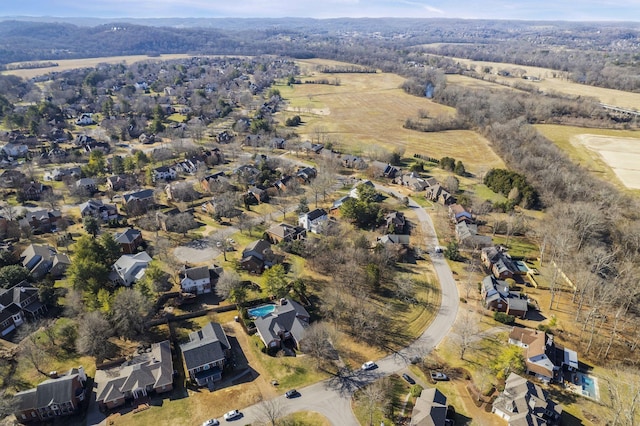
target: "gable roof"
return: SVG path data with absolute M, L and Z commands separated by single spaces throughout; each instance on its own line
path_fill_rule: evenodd
M 225 358 L 225 352 L 231 348 L 229 341 L 220 324 L 209 322 L 201 330 L 190 333 L 189 336 L 190 342 L 180 345 L 187 370 L 191 370 L 213 362 L 219 361 Z
M 151 189 L 145 189 L 141 190 L 128 193 L 123 195 L 123 199 L 125 203 L 128 203 L 132 201 L 149 199 L 153 197 L 154 191 Z
M 273 312 L 263 317 L 256 318 L 254 322 L 259 333 L 267 345 L 271 341 L 279 339 L 279 332 L 289 331 L 297 342 L 300 342 L 304 337 L 305 330 L 309 322 L 309 314 L 303 306 L 296 302 L 290 299 L 285 299 L 284 303 L 278 304 Z
M 410 426 L 444 426 L 447 412 L 447 398 L 437 388 L 428 388 L 423 390 L 420 395 L 416 400 L 411 416 Z
M 493 404 L 494 409 L 499 410 L 504 413 L 510 413 L 509 425 L 514 426 L 547 425 L 549 417 L 554 417 L 559 418 L 562 412 L 562 407 L 550 399 L 547 392 L 537 385 L 514 373 L 511 373 L 506 381 L 504 390 L 496 399 Z
M 47 379 L 39 384 L 34 388 L 24 391 L 16 393 L 15 396 L 19 411 L 42 408 L 50 406 L 54 404 L 62 404 L 73 400 L 76 395 L 74 389 L 74 383 L 82 380 L 83 376 L 79 373 L 78 369 L 72 368 L 68 373 L 60 377 Z M 84 391 L 81 387 L 79 391 Z
M 196 281 L 201 279 L 210 278 L 209 270 L 207 266 L 202 266 L 200 267 L 196 267 L 185 269 L 184 273 L 185 277 L 190 279 Z
M 119 233 L 115 233 L 114 238 L 115 241 L 120 244 L 132 244 L 135 240 L 141 236 L 141 231 L 133 228 L 129 228 L 123 232 Z
M 323 209 L 319 208 L 313 210 L 302 215 L 302 216 L 306 216 L 306 217 L 309 221 L 313 221 L 318 219 L 324 216 L 327 216 L 327 212 Z
M 102 403 L 110 402 L 124 397 L 124 394 L 138 388 L 143 388 L 149 386 L 156 388 L 160 388 L 169 385 L 173 382 L 173 368 L 170 342 L 166 340 L 159 343 L 155 343 L 151 345 L 151 353 L 136 362 L 131 360 L 114 373 L 105 371 L 105 380 L 96 380 L 98 385 L 96 401 Z

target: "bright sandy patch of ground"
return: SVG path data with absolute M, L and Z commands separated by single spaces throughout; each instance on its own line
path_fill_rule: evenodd
M 41 62 L 55 62 L 59 66 L 30 69 L 19 69 L 2 71 L 2 74 L 9 75 L 14 75 L 28 79 L 38 76 L 44 75 L 50 72 L 59 72 L 73 69 L 94 67 L 101 63 L 106 63 L 113 64 L 122 63 L 126 65 L 142 61 L 163 61 L 175 59 L 188 58 L 195 56 L 188 54 L 166 54 L 157 56 L 138 55 L 95 58 L 72 59 L 66 60 L 47 60 Z M 12 63 L 11 65 L 20 63 Z
M 628 138 L 612 137 L 588 134 L 574 136 L 571 140 L 572 145 L 584 147 L 597 154 L 614 172 L 618 178 L 627 188 L 634 189 L 640 189 L 640 139 Z

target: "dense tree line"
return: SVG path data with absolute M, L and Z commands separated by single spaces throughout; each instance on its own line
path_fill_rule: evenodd
M 483 180 L 484 184 L 496 193 L 500 193 L 517 204 L 521 204 L 525 208 L 532 208 L 537 207 L 538 201 L 537 191 L 527 182 L 525 176 L 516 172 L 503 169 L 491 169 L 485 176 Z

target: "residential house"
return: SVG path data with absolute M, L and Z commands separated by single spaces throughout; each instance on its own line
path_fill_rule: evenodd
M 102 221 L 106 222 L 118 219 L 118 212 L 116 204 L 106 204 L 101 200 L 95 199 L 91 199 L 86 202 L 79 205 L 82 218 L 83 217 L 91 216 Z
M 95 124 L 95 121 L 94 121 L 91 113 L 83 113 L 76 119 L 75 123 L 76 125 L 80 125 L 82 126 Z
M 49 233 L 55 231 L 57 222 L 62 218 L 62 213 L 58 210 L 39 210 L 27 212 L 24 218 L 19 221 L 20 227 L 24 228 L 28 227 L 32 232 L 36 234 Z
M 145 251 L 135 254 L 124 254 L 114 263 L 112 272 L 109 277 L 112 282 L 121 285 L 129 286 L 134 282 L 142 279 L 148 266 L 152 259 Z
M 29 151 L 29 147 L 24 144 L 19 144 L 9 143 L 0 148 L 0 152 L 1 152 L 8 157 L 14 158 L 23 158 L 27 156 Z
M 349 195 L 350 197 L 355 199 L 359 199 L 358 188 L 362 185 L 368 186 L 375 189 L 375 184 L 369 180 L 363 180 L 363 181 L 356 183 L 352 188 Z
M 294 347 L 298 348 L 305 335 L 306 329 L 309 325 L 310 315 L 302 305 L 290 299 L 281 299 L 273 311 L 265 316 L 254 319 L 257 332 L 263 342 L 268 349 L 276 349 L 288 344 Z
M 354 198 L 349 195 L 348 195 L 340 198 L 335 201 L 334 202 L 331 207 L 330 210 L 336 210 L 340 208 L 344 202 L 345 202 L 350 199 L 352 199 Z
M 219 143 L 230 143 L 234 138 L 234 136 L 228 131 L 222 131 L 216 135 L 216 138 Z
M 294 181 L 293 182 L 293 177 L 288 175 L 286 175 L 281 177 L 281 179 L 277 180 L 273 185 L 278 191 L 283 192 L 287 191 L 287 189 L 291 187 L 291 185 Z
M 407 225 L 404 213 L 396 211 L 385 215 L 385 219 L 388 232 L 395 234 L 405 234 L 408 230 L 406 225 Z
M 63 275 L 67 268 L 71 263 L 69 257 L 65 254 L 61 253 L 57 253 L 55 249 L 47 245 L 40 245 L 30 244 L 20 255 L 23 267 L 29 270 L 32 276 L 37 279 L 41 278 L 48 273 L 55 277 Z
M 233 170 L 233 173 L 238 176 L 238 179 L 243 182 L 250 184 L 254 184 L 256 177 L 260 174 L 260 170 L 253 165 L 247 164 L 240 166 Z
M 299 216 L 298 221 L 298 225 L 308 231 L 317 234 L 321 233 L 323 228 L 328 220 L 328 213 L 323 209 L 315 209 Z
M 346 155 L 341 157 L 342 164 L 345 168 L 361 170 L 366 169 L 368 165 L 365 160 L 360 157 L 355 156 L 351 155 Z
M 554 343 L 554 336 L 538 330 L 529 329 L 521 327 L 514 327 L 511 332 L 508 340 L 510 344 L 514 344 L 525 349 L 525 358 L 527 373 L 535 376 L 540 380 L 547 383 L 552 381 L 562 383 L 565 372 L 572 373 L 578 370 L 578 358 L 576 352 Z
M 276 149 L 285 149 L 286 144 L 286 140 L 283 138 L 278 137 L 274 137 L 270 142 L 270 144 L 271 148 Z
M 45 191 L 50 188 L 39 182 L 32 181 L 30 183 L 23 185 L 21 193 L 24 200 L 31 200 L 35 201 L 39 200 Z
M 516 275 L 522 273 L 517 266 L 503 248 L 494 246 L 486 247 L 481 250 L 481 259 L 484 265 L 496 278 L 501 279 L 513 278 Z
M 149 208 L 155 205 L 154 193 L 154 189 L 142 189 L 144 190 L 135 191 L 124 194 L 122 198 L 123 203 L 128 213 L 135 211 L 148 211 Z
M 114 235 L 114 240 L 120 245 L 122 253 L 127 254 L 133 254 L 137 253 L 137 249 L 143 244 L 142 232 L 134 228 L 129 228 L 122 232 L 116 232 Z
M 428 388 L 422 390 L 420 395 L 416 400 L 411 415 L 410 426 L 445 426 L 447 417 L 447 399 L 445 395 L 440 392 L 437 388 Z
M 378 161 L 373 161 L 370 166 L 374 172 L 376 176 L 389 178 L 390 179 L 394 179 L 399 171 L 400 170 L 390 164 Z
M 64 179 L 64 178 L 68 176 L 78 179 L 81 175 L 81 171 L 80 167 L 72 167 L 68 168 L 57 168 L 50 171 L 45 171 L 43 179 L 47 181 L 60 181 Z
M 126 190 L 127 188 L 135 183 L 135 175 L 115 175 L 107 177 L 106 182 L 106 186 L 108 190 L 115 191 Z
M 135 400 L 146 397 L 153 393 L 163 393 L 173 390 L 173 366 L 170 341 L 151 344 L 150 352 L 144 352 L 126 362 L 122 366 L 107 370 L 97 370 L 95 381 L 97 383 L 96 400 L 100 409 L 104 411 L 123 405 L 126 401 Z
M 395 183 L 405 186 L 409 188 L 413 191 L 419 192 L 424 190 L 430 185 L 426 180 L 422 178 L 415 172 L 410 173 L 401 175 L 394 180 Z
M 550 399 L 548 393 L 539 386 L 512 372 L 506 380 L 504 391 L 497 396 L 492 407 L 492 412 L 508 422 L 508 426 L 545 425 L 551 426 L 559 424 L 562 411 L 562 407 L 558 404 Z
M 193 216 L 194 212 L 193 208 L 182 211 L 178 208 L 167 208 L 157 213 L 156 216 L 157 221 L 161 229 L 166 232 L 184 232 L 183 225 L 189 225 L 188 229 L 192 229 L 198 226 Z M 180 219 L 176 216 L 184 214 Z M 185 221 L 189 219 L 191 219 L 188 224 Z
M 469 212 L 462 206 L 456 203 L 454 203 L 449 205 L 449 216 L 451 220 L 455 223 L 465 222 L 471 224 L 475 223 L 475 219 L 474 219 L 472 214 Z
M 90 194 L 94 194 L 97 190 L 97 186 L 95 180 L 92 178 L 81 178 L 75 182 L 76 189 L 80 190 L 85 191 Z
M 462 247 L 475 249 L 487 247 L 492 245 L 492 240 L 491 236 L 478 235 L 478 226 L 475 224 L 469 224 L 465 221 L 455 224 L 456 239 Z
M 206 168 L 207 166 L 205 162 L 205 157 L 193 156 L 183 160 L 176 163 L 174 167 L 177 171 L 187 174 L 191 175 L 195 175 L 198 170 Z
M 27 176 L 23 173 L 17 170 L 5 170 L 0 173 L 0 187 L 5 188 L 17 189 L 22 187 L 27 180 Z
M 497 280 L 494 276 L 488 275 L 482 281 L 481 292 L 484 302 L 485 307 L 492 310 L 506 313 L 517 317 L 524 318 L 528 310 L 528 302 L 526 298 L 518 292 L 508 290 L 509 286 L 505 281 Z
M 212 288 L 211 283 L 211 277 L 209 269 L 206 265 L 199 267 L 185 268 L 182 274 L 181 285 L 182 291 L 199 295 L 207 293 L 211 293 Z
M 455 203 L 456 200 L 454 196 L 449 193 L 444 187 L 438 183 L 428 187 L 425 192 L 425 198 L 431 201 L 443 204 L 444 205 L 449 205 Z
M 108 142 L 96 141 L 97 140 L 92 140 L 83 145 L 83 148 L 86 153 L 90 153 L 95 150 L 101 151 L 105 154 L 109 153 L 111 148 Z
M 250 186 L 247 191 L 247 195 L 253 202 L 254 198 L 256 200 L 258 204 L 265 202 L 267 202 L 269 198 L 268 194 L 265 188 L 256 186 Z
M 207 192 L 215 192 L 216 189 L 224 177 L 225 173 L 221 171 L 212 174 L 207 176 L 203 178 L 200 182 L 202 189 Z
M 184 361 L 185 369 L 188 373 L 191 380 L 196 382 L 200 387 L 222 380 L 222 371 L 229 360 L 231 356 L 231 347 L 229 341 L 220 324 L 210 322 L 200 330 L 189 333 L 189 342 L 180 345 Z
M 38 289 L 30 285 L 25 281 L 6 289 L 0 289 L 0 336 L 4 337 L 22 325 L 26 320 L 30 319 L 34 320 L 38 318 L 47 311 L 47 307 L 40 302 Z
M 161 180 L 173 180 L 177 178 L 177 174 L 176 167 L 170 166 L 160 166 L 152 170 L 152 178 L 154 182 Z
M 271 243 L 276 244 L 283 242 L 290 242 L 296 240 L 303 240 L 306 236 L 306 231 L 304 228 L 297 226 L 293 226 L 285 223 L 281 223 L 273 226 L 269 228 L 266 232 L 268 236 Z
M 57 420 L 64 422 L 61 418 L 78 413 L 81 407 L 88 403 L 86 387 L 87 377 L 83 367 L 70 369 L 65 375 L 52 377 L 39 384 L 34 388 L 19 392 L 14 395 L 15 413 L 16 420 L 20 423 L 40 422 L 53 423 Z
M 271 266 L 274 262 L 274 255 L 271 247 L 271 243 L 263 239 L 261 239 L 253 242 L 248 245 L 243 252 L 240 263 L 241 267 L 246 270 L 253 273 L 262 273 L 265 267 Z
M 396 244 L 406 246 L 410 245 L 410 236 L 408 235 L 388 234 L 381 237 L 377 237 L 376 242 L 379 244 L 387 245 L 390 244 L 394 245 Z
M 139 142 L 143 144 L 152 144 L 156 142 L 156 136 L 155 134 L 151 134 L 141 133 L 138 138 Z
M 308 183 L 317 176 L 317 171 L 315 168 L 311 167 L 305 167 L 297 171 L 296 176 L 301 182 L 302 183 Z
M 305 151 L 307 153 L 319 154 L 323 149 L 325 145 L 317 143 L 313 143 L 309 141 L 306 141 L 300 145 L 301 150 Z

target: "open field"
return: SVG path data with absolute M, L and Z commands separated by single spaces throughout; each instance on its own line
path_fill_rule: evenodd
M 603 103 L 620 107 L 632 109 L 637 109 L 640 104 L 640 93 L 634 93 L 611 89 L 589 86 L 569 81 L 566 72 L 544 68 L 503 63 L 479 61 L 459 58 L 450 58 L 473 67 L 479 71 L 486 67 L 491 68 L 492 77 L 496 77 L 496 81 L 508 84 L 519 81 L 539 87 L 544 92 L 557 92 L 569 95 L 578 96 L 588 96 L 596 98 Z M 536 82 L 527 80 L 523 80 L 516 77 L 504 77 L 495 75 L 498 70 L 513 70 L 515 69 L 525 70 L 526 75 L 540 78 L 542 80 Z
M 160 61 L 187 58 L 194 56 L 190 54 L 164 54 L 166 55 L 152 56 L 142 55 L 122 56 L 76 59 L 49 61 L 56 62 L 59 66 L 30 69 L 22 69 L 2 71 L 1 73 L 5 75 L 15 75 L 27 79 L 53 72 L 57 72 L 79 68 L 94 67 L 101 63 L 106 63 L 113 64 L 122 63 L 128 65 L 142 61 Z M 18 63 L 7 64 L 14 65 Z
M 325 136 L 335 141 L 346 152 L 358 154 L 375 154 L 377 149 L 392 151 L 397 147 L 404 147 L 406 158 L 416 153 L 434 157 L 451 156 L 462 161 L 473 174 L 481 167 L 488 168 L 502 166 L 502 161 L 491 149 L 487 140 L 473 131 L 457 131 L 426 133 L 404 129 L 403 125 L 407 118 L 416 118 L 419 110 L 426 111 L 430 117 L 454 114 L 454 110 L 426 99 L 406 94 L 400 87 L 404 80 L 401 76 L 386 73 L 366 74 L 325 74 L 313 71 L 313 67 L 320 64 L 337 64 L 331 61 L 300 61 L 301 70 L 306 74 L 301 77 L 301 81 L 325 79 L 330 81 L 339 80 L 341 85 L 302 84 L 291 86 L 277 86 L 288 105 L 286 116 L 297 114 L 301 116 L 304 124 L 297 129 L 302 137 L 317 140 L 316 130 L 321 128 Z
M 554 125 L 535 125 L 536 129 L 546 137 L 554 142 L 579 164 L 602 179 L 615 184 L 620 188 L 635 189 L 640 189 L 640 131 L 599 129 L 587 129 L 579 127 Z

